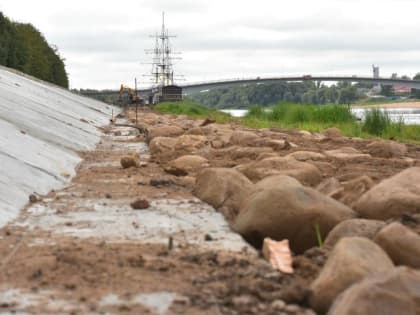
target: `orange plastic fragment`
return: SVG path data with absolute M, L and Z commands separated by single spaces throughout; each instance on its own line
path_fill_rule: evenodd
M 268 260 L 273 268 L 278 270 L 284 273 L 291 274 L 293 273 L 292 260 L 292 256 L 288 240 L 279 241 L 275 241 L 269 238 L 265 238 L 264 240 L 262 252 L 264 257 Z

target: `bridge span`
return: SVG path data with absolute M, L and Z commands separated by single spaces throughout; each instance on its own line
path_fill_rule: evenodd
M 268 77 L 266 78 L 261 77 L 242 79 L 212 81 L 192 83 L 181 85 L 185 94 L 190 94 L 215 88 L 235 86 L 241 85 L 286 82 L 318 81 L 322 82 L 329 81 L 339 82 L 337 81 L 353 82 L 377 84 L 388 85 L 400 85 L 412 88 L 420 89 L 420 81 L 416 80 L 387 78 L 379 78 L 355 76 L 314 76 L 307 75 L 303 76 Z
M 259 77 L 210 81 L 182 84 L 178 85 L 183 88 L 183 94 L 188 95 L 217 88 L 237 86 L 252 84 L 264 84 L 284 82 L 294 82 L 313 81 L 326 82 L 330 81 L 335 82 L 341 81 L 389 85 L 399 85 L 417 89 L 420 89 L 420 80 L 415 80 L 396 78 L 378 78 L 358 76 L 330 76 L 326 75 L 320 76 L 305 75 L 303 76 L 290 76 L 268 77 Z M 109 95 L 118 94 L 118 90 L 113 91 L 94 92 L 87 92 L 83 94 L 87 96 Z M 139 93 L 146 95 L 150 94 L 152 91 L 152 87 L 142 89 L 138 89 Z

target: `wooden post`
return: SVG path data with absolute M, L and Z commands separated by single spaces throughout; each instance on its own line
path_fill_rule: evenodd
M 138 123 L 138 104 L 136 101 L 136 126 Z

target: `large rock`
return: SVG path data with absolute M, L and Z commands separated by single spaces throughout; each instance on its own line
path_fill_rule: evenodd
M 420 268 L 420 236 L 408 228 L 399 223 L 395 222 L 380 230 L 376 235 L 374 239 L 375 242 L 384 249 L 396 265 L 404 265 L 416 268 Z
M 192 155 L 185 155 L 169 162 L 165 167 L 165 171 L 171 174 L 178 176 L 184 176 L 189 174 L 194 173 L 204 168 L 209 167 L 209 164 L 207 159 L 200 156 Z
M 341 183 L 342 188 L 330 194 L 331 197 L 340 201 L 343 203 L 352 207 L 355 202 L 366 192 L 374 186 L 374 181 L 368 176 L 364 175 L 345 182 Z
M 258 158 L 261 154 L 267 153 L 273 153 L 273 149 L 270 147 L 241 147 L 233 146 L 235 147 L 230 147 L 227 151 L 231 159 L 234 160 L 244 159 L 245 158 L 254 160 Z
M 149 132 L 148 137 L 149 141 L 157 137 L 176 137 L 181 135 L 185 132 L 184 131 L 183 129 L 177 126 L 167 126 L 163 125 L 158 127 L 149 128 Z
M 352 286 L 337 298 L 327 315 L 382 315 L 387 314 L 392 315 L 397 314 L 412 315 L 416 315 L 420 314 L 420 272 L 406 267 L 400 267 L 372 276 L 371 276 Z
M 372 156 L 386 158 L 396 158 L 403 157 L 407 152 L 407 148 L 405 144 L 397 143 L 399 142 L 389 141 L 375 141 L 368 145 L 367 148 L 368 151 Z
M 420 212 L 420 167 L 414 167 L 405 170 L 389 178 L 384 180 L 362 195 L 360 199 L 354 204 L 354 208 L 362 217 L 382 220 L 386 220 L 390 218 L 397 217 L 404 213 L 416 213 Z
M 311 293 L 309 301 L 313 309 L 320 313 L 325 313 L 338 295 L 355 283 L 370 275 L 381 272 L 386 272 L 392 270 L 394 266 L 391 260 L 383 250 L 372 241 L 366 238 L 358 237 L 350 237 L 341 239 L 330 253 L 327 261 L 317 278 L 311 285 Z
M 198 173 L 195 184 L 194 193 L 198 198 L 208 203 L 223 213 L 229 221 L 234 219 L 239 212 L 241 203 L 249 194 L 254 189 L 254 184 L 247 179 L 244 175 L 234 169 L 224 168 L 207 168 Z
M 324 154 L 329 157 L 344 161 L 356 161 L 365 160 L 371 158 L 371 155 L 367 154 L 365 154 L 354 148 L 350 147 L 343 147 L 339 149 L 325 151 Z
M 229 143 L 233 145 L 244 146 L 255 146 L 256 142 L 261 138 L 259 136 L 252 132 L 246 131 L 235 131 L 231 134 Z
M 274 176 L 267 177 L 256 183 L 255 186 L 254 192 L 257 190 L 262 190 L 269 189 L 286 186 L 289 187 L 295 186 L 298 187 L 302 186 L 299 181 L 292 177 L 284 175 L 272 175 Z
M 164 137 L 157 137 L 153 139 L 152 139 L 150 143 L 149 144 L 149 148 L 151 155 L 157 155 L 162 154 L 173 151 L 175 147 L 177 140 L 176 138 Z
M 269 139 L 264 141 L 264 145 L 272 148 L 273 150 L 278 151 L 283 150 L 287 150 L 292 147 L 291 143 L 286 140 L 281 140 Z
M 334 178 L 336 177 L 331 177 L 324 180 L 318 185 L 317 184 L 316 190 L 317 190 L 322 193 L 331 197 L 331 195 L 332 195 L 338 191 L 342 190 L 342 186 L 338 179 Z
M 327 179 L 322 182 L 318 185 L 316 189 L 321 192 L 347 205 L 351 206 L 366 192 L 374 186 L 374 182 L 369 176 L 363 175 L 345 182 L 341 183 L 337 179 L 333 177 Z
M 341 238 L 357 236 L 361 237 L 365 237 L 369 239 L 373 239 L 378 231 L 386 225 L 386 222 L 376 220 L 358 219 L 357 218 L 344 221 L 340 223 L 332 229 L 325 240 L 324 246 L 332 248 Z
M 310 151 L 296 151 L 294 152 L 289 154 L 286 156 L 290 156 L 294 158 L 299 161 L 309 161 L 307 160 L 320 161 L 324 160 L 327 158 L 324 154 L 316 152 Z
M 177 141 L 175 145 L 175 150 L 179 151 L 190 152 L 190 153 L 195 152 L 200 149 L 209 144 L 207 137 L 198 135 L 182 135 L 177 138 Z
M 274 175 L 287 175 L 295 178 L 303 184 L 311 186 L 317 185 L 322 180 L 322 176 L 317 167 L 310 163 L 302 162 L 298 161 L 292 157 L 273 157 L 254 162 L 247 167 L 241 170 L 251 181 L 256 182 L 266 177 Z
M 328 139 L 337 139 L 342 138 L 342 136 L 341 131 L 337 128 L 333 127 L 335 128 L 329 128 L 323 131 L 323 135 Z
M 340 222 L 354 217 L 355 213 L 348 207 L 310 188 L 299 185 L 286 177 L 272 177 L 258 183 L 254 192 L 243 202 L 240 212 L 233 225 L 234 230 L 244 236 L 248 241 L 257 246 L 261 245 L 263 238 L 268 237 L 277 240 L 289 239 L 292 250 L 297 253 L 301 253 L 307 249 L 317 245 L 316 225 L 324 237 L 332 228 Z M 271 181 L 276 184 L 270 188 Z

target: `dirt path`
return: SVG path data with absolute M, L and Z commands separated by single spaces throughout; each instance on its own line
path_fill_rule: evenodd
M 317 273 L 320 265 L 303 256 L 295 260 L 296 275 L 286 276 L 274 271 L 240 236 L 232 232 L 221 214 L 192 196 L 189 188 L 175 176 L 165 174 L 159 165 L 149 161 L 148 149 L 137 129 L 113 126 L 108 128 L 95 152 L 80 152 L 84 160 L 70 186 L 60 191 L 54 191 L 40 201 L 28 206 L 17 220 L 1 230 L 0 254 L 1 260 L 0 310 L 2 314 L 22 313 L 58 314 L 277 314 L 281 309 L 287 314 L 314 314 L 296 305 L 284 304 L 302 301 L 308 283 Z M 121 169 L 120 158 L 128 154 L 140 154 L 141 168 Z M 133 210 L 129 204 L 138 198 L 147 199 L 151 205 L 147 210 Z

